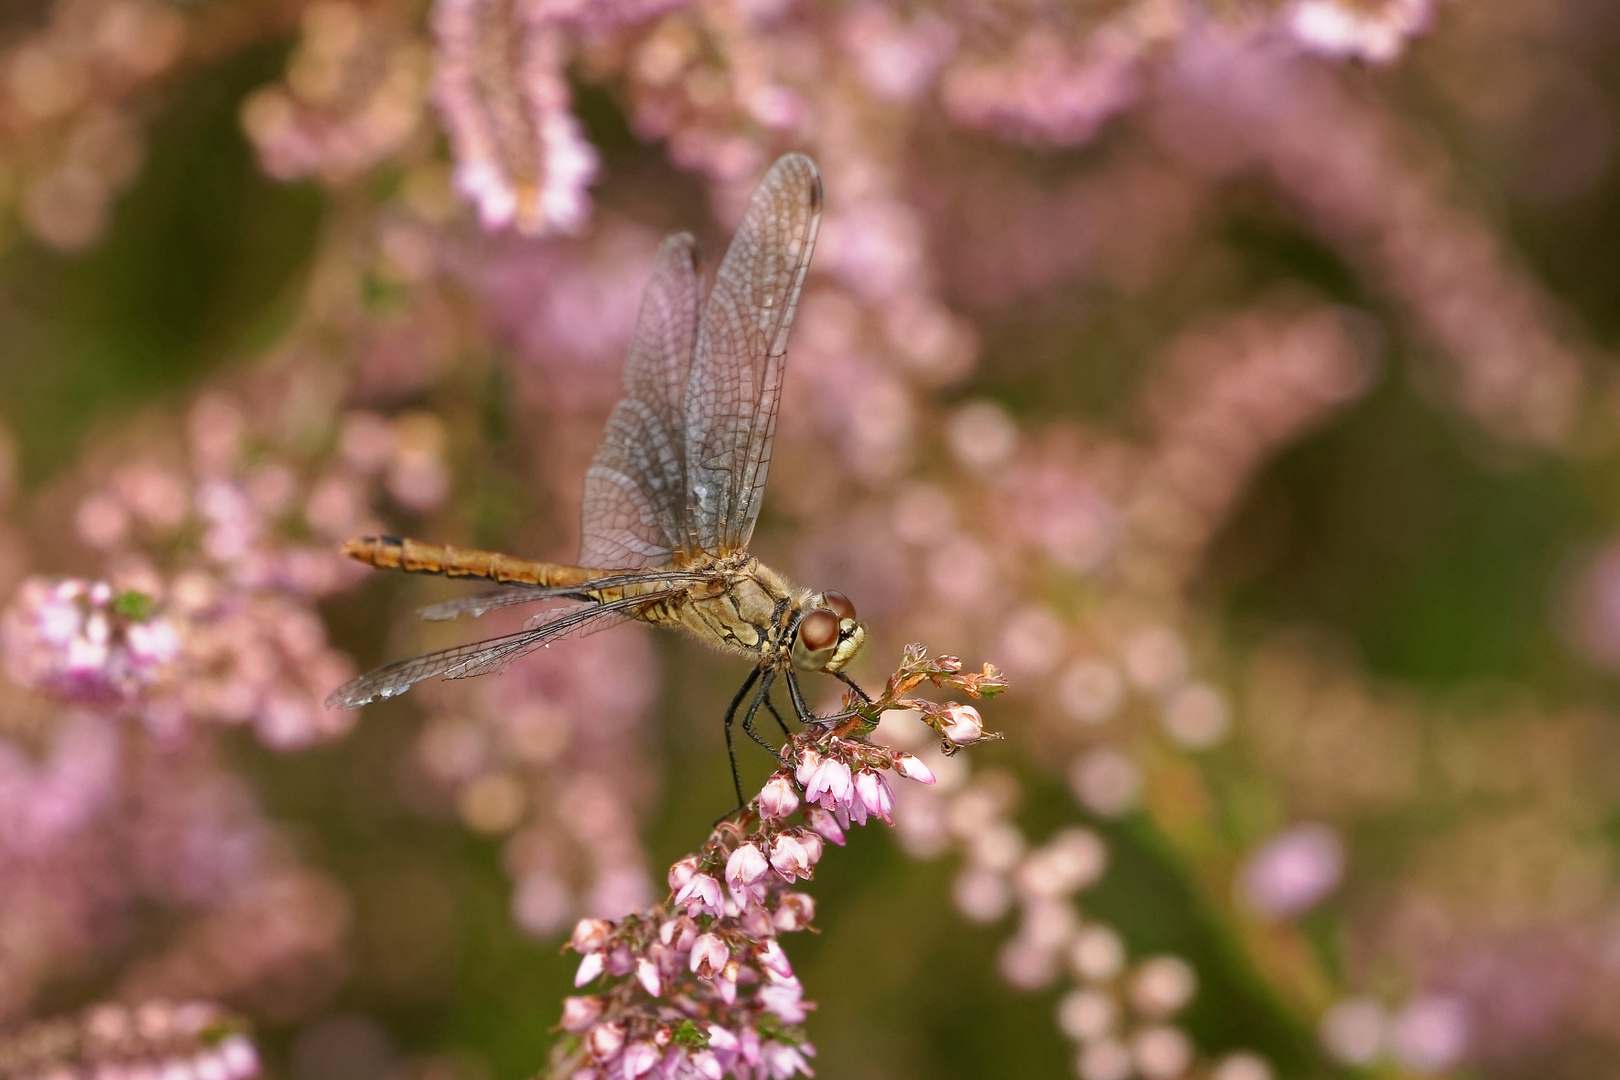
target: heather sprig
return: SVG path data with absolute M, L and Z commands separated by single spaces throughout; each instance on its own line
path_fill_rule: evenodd
M 568 946 L 582 956 L 574 984 L 594 992 L 566 999 L 560 1024 L 563 1032 L 545 1075 L 580 1080 L 616 1078 L 782 1080 L 810 1070 L 815 1051 L 802 1025 L 813 1006 L 778 939 L 780 934 L 806 929 L 814 918 L 814 899 L 793 886 L 810 878 L 828 843 L 844 845 L 846 830 L 874 818 L 893 824 L 894 797 L 885 772 L 932 785 L 935 776 L 917 756 L 866 740 L 885 710 L 912 709 L 944 740 L 946 753 L 989 736 L 972 707 L 903 697 L 922 682 L 987 698 L 1006 687 L 993 666 L 966 673 L 956 657 L 929 658 L 921 645 L 911 645 L 878 699 L 858 702 L 789 739 L 780 751 L 781 767 L 746 806 L 717 823 L 699 850 L 675 863 L 669 871 L 670 894 L 662 904 L 619 920 L 583 919 Z

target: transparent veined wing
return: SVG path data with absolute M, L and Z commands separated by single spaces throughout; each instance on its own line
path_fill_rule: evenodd
M 704 304 L 684 399 L 688 549 L 723 554 L 746 546 L 757 518 L 771 456 L 789 333 L 817 234 L 822 200 L 820 176 L 814 161 L 801 154 L 788 154 L 774 163 L 752 196 Z
M 700 295 L 698 246 L 691 234 L 679 233 L 666 238 L 659 249 L 651 278 L 644 294 L 624 372 L 624 396 L 615 407 L 584 483 L 581 565 L 587 567 L 626 568 L 668 565 L 675 551 L 685 548 L 688 535 L 683 397 L 696 344 Z
M 523 654 L 568 635 L 604 629 L 631 616 L 636 608 L 668 597 L 672 591 L 624 598 L 602 604 L 583 604 L 541 614 L 533 625 L 521 631 L 475 643 L 466 644 L 383 665 L 355 679 L 334 691 L 325 701 L 327 708 L 353 709 L 376 699 L 397 696 L 418 682 L 435 677 L 450 679 L 469 677 L 497 670 Z

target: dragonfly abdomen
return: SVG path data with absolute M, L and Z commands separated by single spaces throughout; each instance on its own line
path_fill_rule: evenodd
M 601 571 L 528 560 L 497 553 L 445 545 L 436 545 L 389 536 L 374 536 L 348 540 L 341 550 L 343 554 L 378 568 L 396 568 L 408 572 L 483 579 L 503 583 L 556 587 L 573 585 L 601 575 Z

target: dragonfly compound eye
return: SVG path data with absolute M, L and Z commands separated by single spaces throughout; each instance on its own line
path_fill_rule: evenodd
M 828 590 L 823 593 L 823 599 L 826 607 L 834 612 L 840 620 L 853 620 L 857 618 L 855 608 L 851 600 L 844 594 L 838 591 Z
M 799 639 L 805 649 L 811 653 L 818 653 L 833 647 L 838 641 L 840 625 L 839 615 L 832 611 L 824 608 L 814 610 L 804 616 L 799 627 Z

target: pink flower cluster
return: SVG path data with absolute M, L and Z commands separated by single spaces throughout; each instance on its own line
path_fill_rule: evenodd
M 147 1080 L 158 1077 L 191 1080 L 251 1080 L 261 1072 L 257 1051 L 237 1020 L 212 1003 L 151 1001 L 132 1008 L 116 1004 L 97 1005 L 76 1016 L 40 1021 L 0 1037 L 0 1074 L 11 1080 Z
M 563 69 L 567 47 L 560 27 L 546 15 L 545 5 L 528 5 L 512 0 L 438 0 L 432 22 L 439 53 L 432 93 L 456 149 L 456 188 L 476 204 L 484 227 L 492 230 L 510 226 L 527 235 L 577 231 L 584 223 L 591 205 L 585 190 L 597 172 L 598 156 L 570 109 L 570 93 Z
M 306 6 L 302 16 L 302 39 L 291 57 L 285 82 L 259 90 L 243 104 L 242 125 L 258 151 L 265 171 L 277 179 L 290 180 L 312 175 L 334 184 L 349 180 L 397 152 L 422 123 L 432 57 L 426 43 L 383 5 L 364 6 L 344 0 L 324 0 Z
M 700 851 L 675 863 L 669 871 L 670 898 L 663 904 L 616 922 L 589 918 L 578 923 L 570 944 L 582 957 L 574 982 L 581 988 L 605 979 L 597 993 L 566 999 L 561 1026 L 567 1035 L 555 1049 L 547 1075 L 575 1080 L 722 1080 L 783 1080 L 801 1073 L 810 1076 L 814 1051 L 801 1026 L 813 1008 L 778 938 L 811 924 L 815 901 L 793 886 L 812 877 L 828 843 L 844 845 L 846 828 L 875 819 L 893 824 L 894 795 L 885 771 L 929 785 L 936 779 L 919 757 L 860 738 L 884 710 L 900 707 L 900 694 L 924 679 L 989 696 L 1003 687 L 993 669 L 961 676 L 960 662 L 947 656 L 931 662 L 914 645 L 882 697 L 789 740 L 782 750 L 783 764 L 746 808 L 717 825 Z M 973 742 L 985 735 L 974 710 L 963 705 L 931 705 L 925 720 L 932 727 L 972 724 Z
M 343 417 L 335 462 L 312 470 L 289 448 L 299 437 L 275 430 L 274 412 L 295 389 L 271 384 L 242 397 L 221 392 L 206 393 L 191 407 L 183 466 L 160 450 L 122 461 L 79 500 L 74 522 L 80 540 L 105 560 L 108 581 L 30 579 L 0 616 L 0 657 L 14 682 L 67 700 L 136 715 L 158 736 L 173 739 L 197 722 L 252 725 L 265 744 L 287 749 L 345 733 L 355 718 L 323 707 L 325 693 L 352 675 L 350 661 L 330 646 L 314 602 L 363 573 L 333 551 L 339 540 L 370 529 L 369 492 L 381 484 L 400 503 L 418 511 L 434 508 L 448 493 L 440 422 L 410 413 L 390 421 L 361 411 Z
M 53 692 L 74 700 L 130 703 L 167 680 L 181 651 L 181 641 L 173 622 L 152 614 L 150 598 L 137 592 L 116 593 L 109 583 L 66 579 L 54 583 L 35 577 L 23 583 L 12 605 L 0 617 L 0 655 L 11 678 L 25 687 Z

